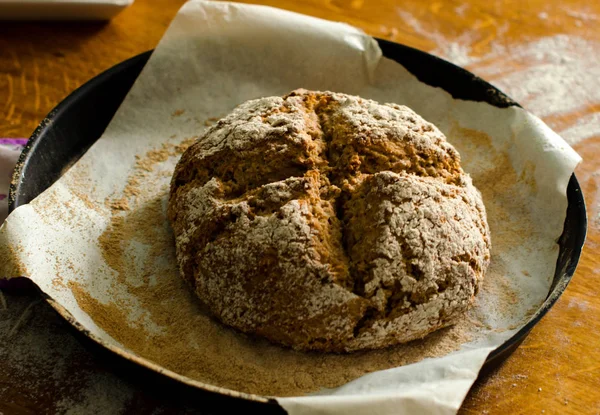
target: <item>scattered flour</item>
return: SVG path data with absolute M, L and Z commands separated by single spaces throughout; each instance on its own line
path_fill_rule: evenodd
M 555 35 L 522 44 L 509 49 L 499 45 L 494 46 L 489 54 L 479 57 L 470 55 L 469 43 L 457 45 L 448 43 L 432 52 L 465 67 L 493 84 L 533 113 L 542 118 L 571 145 L 588 138 L 600 135 L 600 114 L 596 112 L 574 120 L 566 121 L 568 115 L 578 111 L 584 111 L 595 105 L 600 104 L 600 89 L 594 87 L 600 78 L 600 67 L 599 63 L 600 43 L 566 35 Z M 497 63 L 501 58 L 502 64 Z
M 573 144 L 590 137 L 600 135 L 600 112 L 596 112 L 579 118 L 573 123 L 571 125 L 560 131 L 561 136 L 568 142 Z
M 600 90 L 592 87 L 600 78 L 600 68 L 598 57 L 600 50 L 600 43 L 565 35 L 556 35 L 520 45 L 511 49 L 497 48 L 488 56 L 473 59 L 468 65 L 479 75 L 486 78 L 529 110 L 541 117 L 554 117 L 580 111 L 600 102 Z M 502 73 L 498 73 L 498 59 L 502 59 L 503 64 Z M 584 136 L 572 137 L 575 142 L 588 137 Z M 552 126 L 560 131 L 567 127 L 560 125 Z M 600 134 L 598 129 L 593 135 Z
M 465 12 L 469 9 L 470 5 L 468 3 L 464 3 L 459 6 L 455 7 L 455 9 L 454 10 L 456 15 L 461 16 L 461 17 L 465 15 Z
M 0 386 L 0 413 L 4 404 L 19 404 L 19 398 L 24 398 L 35 413 L 71 414 L 120 413 L 133 396 L 134 389 L 107 371 L 101 370 L 93 371 L 94 363 L 93 358 L 66 330 L 67 323 L 63 322 L 50 306 L 33 295 L 20 295 L 4 294 L 7 307 L 0 310 Z
M 406 24 L 421 36 L 435 43 L 437 47 L 432 53 L 468 69 L 497 87 L 534 114 L 544 119 L 546 123 L 572 145 L 591 137 L 600 136 L 600 114 L 596 108 L 600 103 L 600 88 L 594 87 L 600 78 L 600 42 L 562 34 L 531 40 L 509 48 L 497 42 L 491 44 L 489 52 L 479 56 L 474 52 L 478 31 L 466 31 L 453 40 L 435 30 L 425 29 L 419 20 L 404 10 L 397 10 L 398 14 Z M 598 17 L 584 11 L 567 11 L 567 15 L 581 20 L 596 21 Z M 569 115 L 577 112 L 588 112 L 589 114 L 573 120 Z M 507 30 L 508 26 L 498 26 L 497 31 L 498 37 Z M 547 19 L 549 14 L 542 12 L 537 16 L 541 19 Z
M 567 9 L 565 13 L 566 13 L 567 16 L 578 19 L 583 21 L 594 22 L 598 22 L 600 19 L 600 17 L 592 13 L 588 10 L 571 10 Z
M 19 414 L 61 415 L 193 413 L 183 400 L 171 401 L 166 396 L 153 396 L 151 391 L 144 391 L 138 386 L 113 374 L 109 368 L 104 368 L 105 360 L 97 357 L 85 349 L 67 330 L 68 324 L 44 301 L 35 294 L 20 294 L 4 293 L 6 309 L 0 308 L 0 415 Z M 19 319 L 20 324 L 14 329 Z
M 466 32 L 461 35 L 453 42 L 449 42 L 446 36 L 436 31 L 430 30 L 425 28 L 419 19 L 418 19 L 405 10 L 398 8 L 396 12 L 403 22 L 414 30 L 420 36 L 431 41 L 437 45 L 444 45 L 443 51 L 436 53 L 437 49 L 433 53 L 438 55 L 460 66 L 464 66 L 472 62 L 471 51 L 471 47 L 474 41 L 470 32 Z M 458 9 L 456 13 L 464 13 L 466 9 Z
M 126 387 L 119 379 L 112 375 L 107 373 L 100 373 L 89 379 L 86 385 L 79 393 L 80 396 L 76 398 L 70 397 L 65 397 L 56 404 L 56 409 L 57 413 L 63 413 L 67 415 L 110 414 L 122 413 L 127 403 L 130 401 L 132 393 L 130 388 Z

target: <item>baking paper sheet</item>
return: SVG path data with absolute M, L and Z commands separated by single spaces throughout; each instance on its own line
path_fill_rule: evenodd
M 399 64 L 383 57 L 375 40 L 352 27 L 260 6 L 192 1 L 185 4 L 166 33 L 101 139 L 58 182 L 28 205 L 20 207 L 11 214 L 0 231 L 0 247 L 7 255 L 3 275 L 25 274 L 93 336 L 116 350 L 133 351 L 124 339 L 116 339 L 98 315 L 91 315 L 82 308 L 81 291 L 101 304 L 133 304 L 130 321 L 150 332 L 163 330 L 130 287 L 152 290 L 158 278 L 176 273 L 172 242 L 169 236 L 164 214 L 170 175 L 179 156 L 174 152 L 154 160 L 152 167 L 139 177 L 140 160 L 158 149 L 169 149 L 186 139 L 197 137 L 213 118 L 222 116 L 246 99 L 283 94 L 297 88 L 337 91 L 408 106 L 438 126 L 461 153 L 463 166 L 483 193 L 492 232 L 492 263 L 485 286 L 470 317 L 479 320 L 481 328 L 474 341 L 447 356 L 371 373 L 334 389 L 324 389 L 307 396 L 277 398 L 278 402 L 291 414 L 325 413 L 356 414 L 428 413 L 455 414 L 490 351 L 502 343 L 524 324 L 547 296 L 558 253 L 556 241 L 562 232 L 567 205 L 566 192 L 568 180 L 580 158 L 566 143 L 537 118 L 517 107 L 499 109 L 487 104 L 454 99 L 443 90 L 423 84 Z M 119 274 L 104 254 L 99 240 L 112 225 L 115 215 L 127 215 L 154 201 L 164 209 L 156 218 L 160 251 L 141 240 L 121 248 L 133 254 L 126 276 Z M 134 175 L 144 190 L 136 195 L 125 190 Z M 150 365 L 143 353 L 137 353 L 140 362 Z M 180 372 L 179 379 L 193 383 Z M 124 203 L 122 212 L 115 202 Z

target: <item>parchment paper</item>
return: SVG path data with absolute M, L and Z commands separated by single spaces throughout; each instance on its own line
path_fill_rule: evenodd
M 547 296 L 558 253 L 556 241 L 562 231 L 567 206 L 566 191 L 568 180 L 580 158 L 566 143 L 537 118 L 517 107 L 500 109 L 487 104 L 456 100 L 443 90 L 424 85 L 400 65 L 382 56 L 376 41 L 353 27 L 259 6 L 192 1 L 183 6 L 100 140 L 58 182 L 28 205 L 20 207 L 11 214 L 0 231 L 0 246 L 5 255 L 3 275 L 25 274 L 94 336 L 115 349 L 132 350 L 101 327 L 100 316 L 88 314 L 81 306 L 74 286 L 101 303 L 131 303 L 136 311 L 127 317 L 150 331 L 161 331 L 138 298 L 122 284 L 122 277 L 106 259 L 99 241 L 121 209 L 134 211 L 153 199 L 163 207 L 163 216 L 156 217 L 158 232 L 169 233 L 164 216 L 169 177 L 178 158 L 176 152 L 157 159 L 140 180 L 145 191 L 135 195 L 125 189 L 140 168 L 140 157 L 199 135 L 209 119 L 224 115 L 244 100 L 271 95 L 282 95 L 298 87 L 343 92 L 377 100 L 407 105 L 438 126 L 461 153 L 463 166 L 483 193 L 492 231 L 492 267 L 473 313 L 482 324 L 481 335 L 452 354 L 405 366 L 372 373 L 339 387 L 305 396 L 278 398 L 279 403 L 290 413 L 390 414 L 395 413 L 455 413 L 489 353 L 522 326 Z M 174 272 L 172 239 L 166 238 L 160 252 L 143 241 L 122 249 L 135 253 L 126 276 L 128 284 L 151 291 L 162 272 Z M 513 295 L 511 299 L 498 293 L 496 288 L 504 284 Z M 143 267 L 155 255 L 156 272 Z M 138 361 L 150 365 L 142 354 Z

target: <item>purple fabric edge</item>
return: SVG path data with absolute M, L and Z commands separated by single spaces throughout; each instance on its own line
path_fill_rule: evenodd
M 6 144 L 19 145 L 23 145 L 27 143 L 28 139 L 26 138 L 0 138 L 0 144 Z

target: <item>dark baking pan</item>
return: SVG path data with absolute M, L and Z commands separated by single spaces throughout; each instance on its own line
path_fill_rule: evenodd
M 9 210 L 29 202 L 53 183 L 100 137 L 150 56 L 150 51 L 125 61 L 94 78 L 75 91 L 54 109 L 34 132 L 23 152 L 14 173 L 10 191 Z M 229 391 L 214 387 L 209 391 L 197 386 L 182 383 L 154 369 L 140 365 L 135 359 L 109 352 L 105 345 L 89 339 L 85 330 L 70 318 L 59 305 L 48 299 L 51 305 L 72 324 L 79 338 L 93 348 L 106 363 L 128 377 L 145 386 L 154 388 L 177 399 L 200 401 L 203 409 L 210 412 L 216 411 L 249 410 L 253 407 L 260 406 L 260 412 L 284 412 L 272 399 L 240 396 Z M 567 189 L 568 207 L 563 233 L 558 242 L 560 249 L 552 285 L 548 297 L 530 321 L 523 328 L 490 354 L 483 368 L 483 373 L 496 366 L 512 353 L 562 294 L 572 277 L 579 259 L 586 233 L 587 218 L 583 196 L 575 175 L 572 175 Z M 378 40 L 384 55 L 402 64 L 421 81 L 430 85 L 442 88 L 456 98 L 485 102 L 498 107 L 519 106 L 515 102 L 491 85 L 467 71 L 450 63 L 416 49 L 382 40 Z

